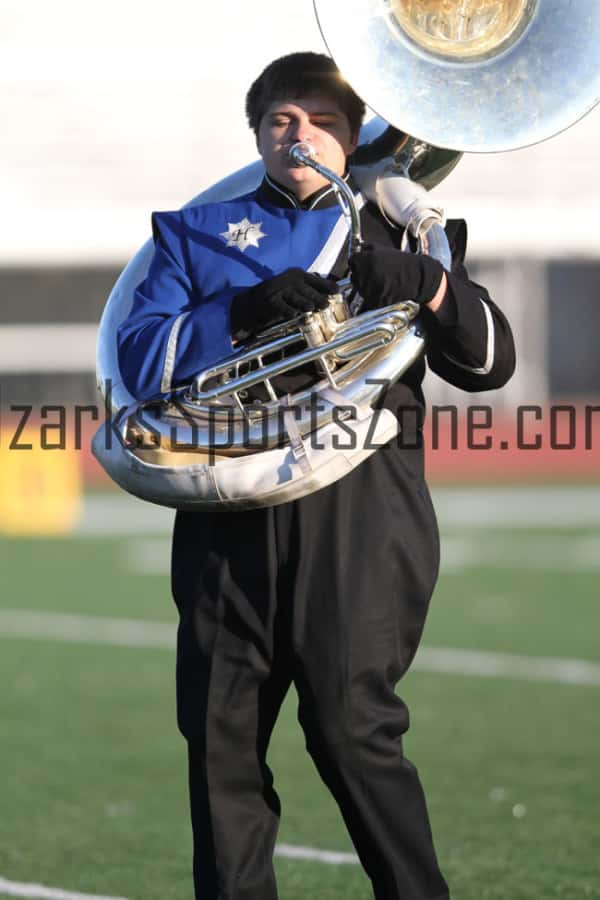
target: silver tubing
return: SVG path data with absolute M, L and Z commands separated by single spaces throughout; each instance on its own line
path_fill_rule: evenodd
M 441 263 L 446 271 L 450 272 L 452 265 L 452 256 L 447 236 L 442 225 L 438 223 L 432 223 L 424 233 L 421 233 L 418 239 L 419 248 L 419 252 L 429 255 Z
M 289 155 L 296 165 L 310 167 L 319 173 L 331 183 L 335 191 L 337 200 L 350 224 L 349 247 L 349 255 L 359 251 L 364 244 L 360 220 L 360 214 L 356 204 L 353 192 L 343 179 L 331 170 L 316 161 L 314 148 L 307 142 L 298 142 L 289 149 Z
M 172 444 L 176 433 L 176 443 L 200 449 L 212 446 L 215 452 L 231 456 L 257 452 L 262 449 L 280 446 L 282 441 L 280 405 L 272 402 L 240 414 L 237 406 L 221 405 L 218 400 L 204 405 L 190 399 L 182 387 L 174 405 L 157 405 L 150 401 L 131 408 L 123 417 L 123 432 L 129 424 L 144 434 L 144 442 L 154 446 L 157 439 L 166 447 Z M 384 341 L 382 345 L 345 364 L 338 381 L 338 390 L 349 403 L 372 406 L 379 397 L 383 385 L 395 380 L 423 354 L 424 338 L 419 322 L 415 320 L 404 330 L 402 339 L 395 343 Z M 294 407 L 299 429 L 303 436 L 332 422 L 333 408 L 329 402 L 323 403 L 318 399 L 321 391 L 329 385 L 326 378 L 288 399 L 289 405 Z M 389 318 L 400 325 L 403 317 L 395 311 Z
M 381 314 L 378 320 L 354 326 L 351 332 L 332 339 L 323 346 L 309 348 L 296 354 L 265 366 L 261 365 L 254 371 L 246 375 L 230 379 L 208 390 L 202 390 L 205 382 L 220 375 L 233 364 L 242 361 L 234 357 L 223 361 L 218 365 L 199 373 L 195 378 L 190 393 L 190 399 L 199 402 L 207 402 L 250 387 L 304 364 L 317 360 L 326 354 L 345 348 L 357 340 L 361 340 L 361 349 L 374 349 L 390 343 L 396 336 L 398 331 L 394 324 L 381 320 L 385 317 Z M 281 347 L 283 342 L 277 341 L 258 350 L 244 354 L 244 362 L 259 358 L 273 351 L 274 346 Z M 289 337 L 297 341 L 300 335 L 296 334 Z M 389 311 L 384 309 L 379 312 L 383 314 Z

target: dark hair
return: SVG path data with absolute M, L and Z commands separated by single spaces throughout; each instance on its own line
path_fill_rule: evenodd
M 340 108 L 346 114 L 353 134 L 359 130 L 365 113 L 365 104 L 344 79 L 332 59 L 324 54 L 309 52 L 298 52 L 280 58 L 269 64 L 251 86 L 246 97 L 246 114 L 250 126 L 257 135 L 261 120 L 268 106 L 274 101 L 320 95 L 336 101 Z

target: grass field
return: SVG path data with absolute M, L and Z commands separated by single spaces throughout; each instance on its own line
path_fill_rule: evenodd
M 59 620 L 54 636 L 25 637 L 18 614 L 27 611 L 175 624 L 167 577 L 168 533 L 141 522 L 117 536 L 99 526 L 68 538 L 0 540 L 0 767 L 0 896 L 50 897 L 39 892 L 22 893 L 1 883 L 38 884 L 74 893 L 141 900 L 191 900 L 189 835 L 183 742 L 174 722 L 174 655 L 169 646 L 118 646 L 89 642 L 83 634 L 60 632 L 70 620 Z M 479 523 L 447 533 L 445 567 L 434 598 L 424 642 L 427 647 L 589 661 L 597 683 L 566 683 L 541 675 L 540 680 L 428 671 L 418 665 L 398 687 L 412 711 L 412 726 L 406 741 L 407 755 L 417 764 L 426 788 L 439 856 L 456 900 L 540 900 L 600 897 L 600 665 L 598 576 L 600 569 L 600 509 L 597 522 L 584 528 L 540 526 L 509 530 Z M 337 810 L 312 769 L 295 717 L 295 697 L 289 694 L 269 754 L 284 807 L 280 843 L 353 853 Z M 373 895 L 359 865 L 276 857 L 281 900 L 367 900 Z

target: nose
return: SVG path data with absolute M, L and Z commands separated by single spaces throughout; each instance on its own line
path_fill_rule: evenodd
M 297 142 L 310 141 L 313 134 L 313 130 L 310 122 L 308 118 L 304 119 L 302 118 L 294 121 L 291 133 L 292 141 Z

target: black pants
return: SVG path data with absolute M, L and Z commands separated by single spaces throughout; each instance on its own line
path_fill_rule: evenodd
M 408 726 L 408 710 L 393 689 L 416 653 L 439 564 L 437 525 L 426 486 L 406 468 L 398 447 L 382 448 L 343 480 L 308 497 L 279 507 L 236 513 L 178 513 L 173 548 L 173 593 L 180 613 L 177 668 L 178 721 L 189 748 L 189 774 L 194 846 L 194 871 L 196 900 L 275 900 L 277 896 L 272 860 L 280 809 L 266 757 L 268 743 L 284 696 L 293 681 L 299 696 L 299 716 L 307 747 L 323 780 L 336 799 L 360 860 L 371 880 L 376 900 L 444 900 L 449 893 L 436 861 L 423 793 L 415 767 L 403 756 L 402 737 Z

